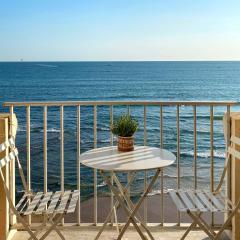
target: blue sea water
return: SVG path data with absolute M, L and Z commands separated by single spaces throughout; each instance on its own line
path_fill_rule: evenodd
M 147 100 L 152 101 L 156 100 L 169 101 L 206 101 L 239 100 L 240 80 L 240 62 L 22 62 L 10 63 L 0 62 L 0 91 L 1 102 L 13 101 L 102 100 Z M 188 188 L 193 186 L 193 108 L 184 106 L 180 108 L 181 185 Z M 198 173 L 198 185 L 209 188 L 210 168 L 210 107 L 202 107 L 197 109 L 197 131 L 198 153 L 197 165 Z M 39 107 L 32 107 L 31 112 L 31 177 L 32 187 L 35 191 L 43 188 L 43 109 Z M 55 190 L 60 188 L 60 164 L 59 108 L 53 107 L 48 109 L 48 189 Z M 76 188 L 76 107 L 66 107 L 64 116 L 65 142 L 65 188 Z M 214 152 L 215 180 L 217 181 L 224 162 L 224 140 L 221 120 L 226 108 L 217 106 L 214 110 Z M 176 154 L 176 107 L 164 107 L 164 147 Z M 93 107 L 81 107 L 81 152 L 91 149 L 93 145 Z M 159 146 L 160 142 L 159 117 L 159 107 L 147 107 L 147 144 L 153 146 Z M 110 145 L 109 116 L 109 107 L 98 107 L 98 147 Z M 15 108 L 19 123 L 17 142 L 22 162 L 26 167 L 26 120 L 24 108 Z M 81 166 L 81 192 L 82 200 L 91 197 L 93 193 L 93 170 Z M 143 144 L 143 107 L 131 107 L 131 115 L 139 120 L 139 129 L 136 135 L 136 144 Z M 165 179 L 164 188 L 176 188 L 176 164 L 164 172 Z M 132 188 L 133 194 L 140 194 L 142 187 L 143 172 L 139 174 Z M 98 180 L 98 194 L 105 194 L 108 190 L 99 175 Z M 114 117 L 127 112 L 127 106 L 114 107 Z M 159 192 L 159 182 L 155 187 L 155 193 Z M 1 111 L 9 111 L 0 104 Z M 18 183 L 18 191 L 22 189 Z M 125 180 L 124 174 L 121 180 Z M 152 173 L 148 172 L 149 178 Z

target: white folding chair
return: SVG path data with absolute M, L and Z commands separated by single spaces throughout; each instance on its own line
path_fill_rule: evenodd
M 231 159 L 234 158 L 240 161 L 240 151 L 232 148 L 233 144 L 236 144 L 240 146 L 240 138 L 235 137 L 231 137 L 231 145 L 228 149 L 227 159 L 219 184 L 214 192 L 203 190 L 173 190 L 169 191 L 169 193 L 178 210 L 181 212 L 185 212 L 192 218 L 193 222 L 184 234 L 181 239 L 182 240 L 186 238 L 190 231 L 198 225 L 211 239 L 218 240 L 223 232 L 223 231 L 227 229 L 232 219 L 235 215 L 239 209 L 240 205 L 240 199 L 234 204 L 222 191 L 222 187 L 228 168 L 229 168 Z M 213 231 L 210 225 L 203 219 L 201 215 L 207 212 L 212 212 L 210 213 L 219 212 L 229 212 L 228 216 L 224 223 L 221 227 L 218 232 Z
M 30 235 L 29 239 L 39 240 L 43 240 L 49 235 L 52 230 L 56 231 L 60 238 L 64 240 L 65 238 L 58 228 L 58 224 L 59 224 L 66 214 L 74 212 L 78 201 L 79 201 L 79 191 L 76 190 L 72 191 L 65 191 L 63 192 L 59 191 L 54 193 L 50 192 L 45 193 L 41 192 L 33 193 L 27 190 L 27 184 L 23 172 L 19 159 L 18 155 L 18 151 L 15 146 L 15 142 L 13 137 L 12 137 L 0 145 L 0 152 L 6 151 L 6 156 L 0 160 L 0 177 L 3 183 L 4 188 L 7 200 L 8 200 L 11 211 L 16 215 L 18 219 L 22 224 L 25 230 L 27 230 Z M 22 182 L 24 189 L 24 193 L 22 197 L 15 207 L 11 198 L 9 189 L 6 183 L 6 180 L 3 175 L 2 168 L 11 162 L 16 160 Z M 31 215 L 42 215 L 44 220 L 42 224 L 40 224 L 35 232 L 31 228 L 31 227 L 27 222 L 24 217 Z M 45 232 L 42 236 L 38 238 L 39 234 L 45 230 Z

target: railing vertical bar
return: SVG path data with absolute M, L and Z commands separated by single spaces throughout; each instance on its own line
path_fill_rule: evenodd
M 15 207 L 15 190 L 16 192 L 15 183 L 15 161 L 11 161 L 10 166 L 10 193 L 12 202 Z M 13 121 L 14 107 L 12 106 L 11 105 L 9 110 L 10 112 L 10 136 L 13 136 Z M 16 223 L 16 216 L 13 214 L 11 214 L 10 217 L 10 224 L 13 225 Z
M 43 158 L 44 174 L 44 193 L 47 193 L 47 185 L 48 187 L 47 178 L 47 106 L 44 106 L 43 109 Z M 47 217 L 44 213 L 44 223 L 45 221 L 46 223 Z
M 161 104 L 160 109 L 160 137 L 161 147 L 162 149 L 164 145 L 162 144 L 164 144 L 163 133 L 163 107 Z
M 61 187 L 61 191 L 64 192 L 64 107 L 62 106 L 60 106 L 60 171 L 61 177 L 60 175 Z M 62 225 L 64 225 L 64 218 L 62 221 Z
M 77 190 L 79 191 L 80 197 L 79 195 L 79 200 L 77 206 L 77 224 L 80 225 L 81 221 L 81 196 L 80 191 L 81 181 L 80 177 L 81 171 L 80 167 L 81 167 L 80 161 L 81 147 L 81 134 L 80 130 L 81 126 L 81 112 L 80 105 L 78 105 L 77 108 Z
M 30 150 L 31 148 L 30 143 L 31 145 L 30 140 L 30 106 L 27 107 L 27 113 L 26 111 L 27 117 L 26 115 L 27 119 L 27 127 L 26 125 L 27 129 L 27 183 L 28 189 L 30 192 L 31 186 L 31 161 L 30 163 L 31 159 L 31 154 Z
M 226 140 L 226 151 L 225 149 L 226 155 L 226 160 L 228 157 L 227 150 L 230 145 L 231 129 L 231 118 L 230 120 L 231 108 L 229 104 L 227 107 L 227 119 Z M 229 198 L 227 199 L 231 199 L 231 170 L 232 168 L 231 163 L 230 161 L 230 166 L 227 171 L 226 192 L 226 196 Z M 228 211 L 225 216 L 226 217 L 228 217 L 230 213 Z
M 94 169 L 94 225 L 97 225 L 97 171 L 98 170 Z M 94 105 L 94 148 L 97 148 L 97 107 L 98 106 Z
M 113 107 L 111 104 L 110 109 L 110 129 L 113 123 Z M 111 131 L 110 132 L 110 145 L 113 146 L 113 135 Z
M 180 107 L 181 106 L 177 105 L 177 114 L 176 118 L 177 122 L 176 126 L 177 128 L 177 189 L 180 189 L 180 115 L 179 117 L 180 113 Z M 180 213 L 178 210 L 178 215 L 177 217 L 178 221 L 178 225 L 180 225 L 181 219 Z
M 161 212 L 160 217 L 161 215 L 161 226 L 165 225 L 164 224 L 164 187 L 163 170 L 162 168 L 161 175 L 161 204 Z M 161 104 L 160 109 L 160 144 L 161 144 L 160 146 L 163 150 L 163 142 L 164 144 L 163 137 L 163 107 Z
M 131 113 L 131 108 L 129 104 L 128 106 L 128 115 L 132 114 Z
M 197 189 L 197 121 L 196 110 L 196 106 L 193 107 L 194 121 L 194 189 Z
M 113 107 L 111 104 L 110 109 L 110 129 L 113 123 Z M 110 205 L 111 209 L 113 208 L 114 200 L 114 196 L 112 190 L 111 192 L 111 197 L 110 201 L 111 201 Z M 113 135 L 111 131 L 110 132 L 110 146 L 113 146 Z M 111 223 L 113 226 L 114 220 L 114 216 L 112 213 L 111 219 Z M 111 182 L 113 185 L 113 175 L 111 171 Z
M 147 122 L 146 124 L 147 110 L 145 105 L 144 107 L 144 146 L 148 145 L 147 144 Z M 145 198 L 144 203 L 144 221 L 146 225 L 147 223 L 147 205 L 148 201 L 147 203 L 147 198 Z M 144 191 L 146 191 L 147 187 L 147 172 L 145 169 L 144 174 Z
M 131 178 L 131 174 L 129 171 L 127 174 L 127 180 L 128 184 Z M 128 116 L 132 115 L 131 114 L 131 108 L 129 104 L 127 107 L 128 112 Z M 131 186 L 129 185 L 127 192 L 128 191 L 129 198 L 130 196 L 131 198 Z
M 213 106 L 210 106 L 210 159 L 211 163 L 210 170 L 210 184 L 211 192 L 215 191 L 214 190 L 214 111 Z M 211 221 L 212 227 L 214 224 L 214 215 L 212 212 Z
M 44 106 L 44 114 L 43 119 L 44 125 L 43 123 L 44 127 L 44 142 L 43 146 L 44 156 L 44 193 L 48 192 L 47 191 L 47 185 L 48 187 L 47 178 L 47 106 Z
M 27 134 L 26 138 L 27 150 L 27 186 L 29 192 L 31 189 L 31 150 L 30 133 L 31 129 L 30 128 L 30 106 L 27 106 L 26 111 L 26 134 Z M 31 224 L 31 216 L 28 216 L 28 223 Z
M 60 106 L 60 141 L 61 139 L 60 148 L 60 164 L 61 170 L 60 168 L 61 174 L 61 190 L 63 193 L 64 189 L 64 107 L 62 106 Z
M 227 140 L 226 138 L 227 145 L 226 143 L 227 147 L 230 146 L 230 134 L 231 136 L 230 129 L 231 131 L 230 126 L 230 119 L 231 107 L 229 104 L 227 107 Z

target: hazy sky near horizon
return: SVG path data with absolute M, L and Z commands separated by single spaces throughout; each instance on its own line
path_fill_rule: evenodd
M 240 0 L 234 0 L 104 0 L 43 0 L 39 1 L 27 0 L 15 0 L 7 1 L 1 0 L 0 5 L 0 61 L 17 61 L 21 59 L 28 61 L 51 61 L 118 60 L 240 60 Z

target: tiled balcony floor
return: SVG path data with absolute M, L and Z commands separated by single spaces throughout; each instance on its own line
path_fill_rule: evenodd
M 68 229 L 62 231 L 63 235 L 65 236 L 66 240 L 93 240 L 95 237 L 98 231 L 97 229 L 91 229 L 93 228 L 88 229 L 84 228 L 86 229 L 72 230 Z M 175 230 L 152 231 L 153 236 L 157 240 L 176 240 L 180 239 L 184 232 L 184 230 L 177 230 L 173 229 Z M 206 234 L 200 231 L 192 231 L 186 239 L 187 240 L 207 240 L 209 239 Z M 109 230 L 104 231 L 104 232 L 100 238 L 100 240 L 112 240 L 116 239 L 117 236 L 116 231 L 107 229 Z M 125 234 L 123 238 L 125 240 L 136 240 L 140 239 L 139 235 L 133 230 L 128 230 Z M 27 232 L 23 231 L 19 231 L 14 235 L 13 240 L 24 240 L 29 238 L 29 236 Z M 55 240 L 60 239 L 55 232 L 53 232 L 45 239 L 48 240 Z M 224 236 L 220 239 L 225 240 L 226 240 L 230 239 L 226 236 Z

